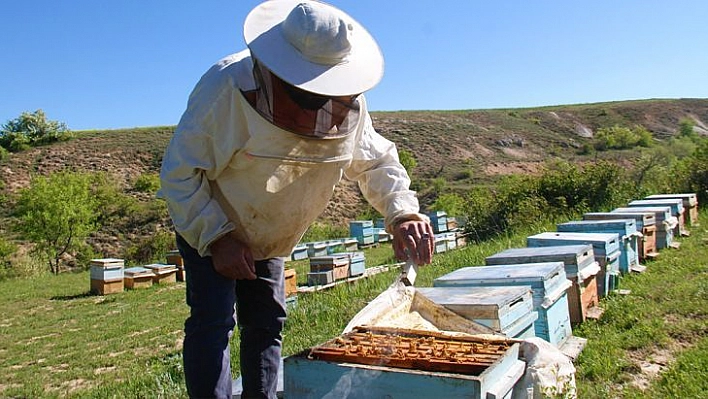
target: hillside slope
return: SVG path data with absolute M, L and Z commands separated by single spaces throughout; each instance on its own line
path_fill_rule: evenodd
M 597 128 L 617 125 L 626 127 L 643 126 L 659 141 L 676 134 L 681 120 L 691 120 L 698 134 L 708 135 L 708 99 L 670 99 L 666 100 L 644 100 L 529 108 L 481 110 L 372 112 L 375 127 L 383 135 L 414 155 L 418 165 L 413 172 L 414 180 L 441 178 L 463 187 L 486 182 L 498 174 L 517 173 L 534 173 L 546 159 L 557 157 L 580 162 L 589 158 L 578 155 L 577 149 L 590 142 Z M 10 195 L 27 186 L 33 174 L 44 174 L 63 169 L 108 172 L 127 189 L 140 174 L 158 173 L 163 152 L 174 130 L 173 126 L 84 132 L 78 132 L 75 139 L 14 154 L 0 162 L 0 195 Z M 364 203 L 354 182 L 342 182 L 321 219 L 341 223 L 356 217 L 364 208 Z M 157 229 L 169 226 L 169 220 L 158 223 Z M 604 152 L 602 156 L 622 157 Z

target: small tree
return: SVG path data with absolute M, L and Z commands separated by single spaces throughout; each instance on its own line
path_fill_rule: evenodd
M 18 152 L 26 149 L 32 146 L 36 146 L 69 139 L 71 137 L 71 133 L 65 124 L 61 122 L 48 120 L 44 112 L 40 109 L 32 113 L 28 112 L 24 112 L 17 118 L 9 121 L 0 127 L 0 146 L 12 152 Z
M 412 171 L 417 166 L 417 162 L 412 152 L 403 149 L 398 151 L 399 159 L 402 165 L 406 170 L 409 175 L 412 175 Z
M 91 192 L 91 176 L 87 174 L 64 172 L 59 172 L 46 177 L 41 176 L 33 178 L 29 187 L 21 191 L 16 210 L 16 215 L 19 219 L 16 228 L 26 238 L 35 243 L 34 253 L 47 260 L 52 273 L 59 274 L 61 257 L 97 228 L 95 223 L 97 212 L 96 201 Z

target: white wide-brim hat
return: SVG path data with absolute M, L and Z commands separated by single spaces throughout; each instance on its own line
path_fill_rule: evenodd
M 252 56 L 282 80 L 301 89 L 314 93 L 331 96 L 351 95 L 365 92 L 375 86 L 383 76 L 384 62 L 380 48 L 365 28 L 344 12 L 328 4 L 310 0 L 267 0 L 255 7 L 247 16 L 244 25 L 244 37 Z

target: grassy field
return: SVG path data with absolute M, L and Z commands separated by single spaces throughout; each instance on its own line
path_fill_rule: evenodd
M 185 397 L 181 360 L 182 325 L 188 311 L 184 301 L 184 287 L 181 283 L 105 296 L 90 296 L 88 272 L 0 282 L 0 398 L 130 398 Z M 586 322 L 573 333 L 589 340 L 577 363 L 577 383 L 580 398 L 707 398 L 708 387 L 708 229 L 694 226 L 691 237 L 682 238 L 680 250 L 663 250 L 657 260 L 649 263 L 647 272 L 623 278 L 621 287 L 632 291 L 630 295 L 612 296 L 603 301 L 606 311 L 600 320 Z M 395 272 L 389 271 L 355 283 L 299 296 L 297 305 L 291 309 L 284 333 L 284 353 L 291 354 L 337 336 L 356 313 L 394 280 Z M 529 227 L 529 232 L 437 255 L 432 265 L 421 269 L 416 285 L 429 287 L 435 278 L 462 266 L 483 264 L 485 257 L 506 248 L 524 246 L 524 236 L 554 227 L 550 225 Z M 367 266 L 387 262 L 391 257 L 390 245 L 367 251 Z M 232 349 L 234 369 L 238 368 L 238 338 L 233 338 Z

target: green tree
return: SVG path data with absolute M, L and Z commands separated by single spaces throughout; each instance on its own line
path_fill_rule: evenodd
M 678 132 L 680 137 L 695 138 L 698 136 L 694 129 L 694 122 L 689 119 L 681 119 L 679 126 L 679 132 Z
M 51 272 L 55 274 L 59 273 L 62 256 L 71 250 L 79 248 L 83 239 L 96 230 L 96 216 L 98 212 L 95 198 L 91 191 L 91 175 L 82 173 L 58 172 L 47 177 L 39 176 L 33 178 L 29 187 L 21 191 L 15 211 L 18 221 L 16 225 L 17 230 L 27 239 L 35 243 L 34 253 L 48 262 Z
M 409 175 L 412 175 L 412 171 L 417 166 L 417 162 L 412 152 L 401 148 L 398 152 L 400 164 L 405 168 Z
M 32 146 L 42 145 L 58 141 L 68 140 L 72 134 L 64 123 L 56 121 L 48 120 L 44 112 L 40 109 L 34 112 L 24 112 L 17 118 L 9 121 L 0 127 L 0 146 L 12 152 L 16 152 L 24 150 Z

